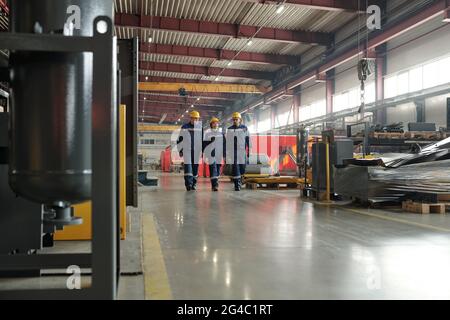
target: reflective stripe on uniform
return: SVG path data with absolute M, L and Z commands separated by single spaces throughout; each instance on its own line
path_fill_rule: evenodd
M 218 177 L 212 177 L 209 179 L 213 180 L 217 180 L 220 178 Z
M 234 176 L 233 179 L 239 179 L 243 177 L 240 176 Z
M 193 176 L 193 174 L 191 173 L 188 173 L 184 174 L 184 176 Z

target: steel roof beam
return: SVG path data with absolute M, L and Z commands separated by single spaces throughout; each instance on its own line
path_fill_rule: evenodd
M 142 42 L 141 44 L 140 51 L 144 54 L 157 54 L 177 56 L 182 56 L 204 58 L 209 58 L 217 60 L 225 60 L 227 61 L 232 60 L 249 63 L 262 64 L 292 65 L 296 65 L 300 63 L 300 58 L 295 56 L 268 54 L 245 52 L 240 52 L 229 50 L 193 47 L 173 45 L 153 44 Z
M 148 96 L 140 93 L 139 97 L 140 101 L 154 102 L 169 103 L 183 104 L 184 105 L 206 106 L 214 108 L 226 108 L 227 106 L 231 106 L 231 102 L 225 103 L 219 100 L 203 99 L 198 100 L 194 98 L 175 96 L 166 96 L 154 95 Z
M 332 43 L 333 37 L 331 34 L 327 33 L 303 31 L 298 31 L 270 28 L 261 28 L 254 26 L 250 26 L 226 23 L 221 23 L 206 21 L 191 20 L 167 17 L 153 17 L 146 15 L 137 15 L 121 13 L 115 14 L 115 25 L 119 26 L 144 29 L 154 29 L 178 32 L 220 36 L 234 38 L 242 38 L 246 39 L 251 38 L 259 30 L 254 39 L 268 40 L 289 43 L 303 43 L 313 45 L 322 45 L 327 46 Z
M 285 3 L 287 4 L 294 5 L 306 8 L 327 11 L 333 11 L 354 12 L 358 12 L 360 13 L 365 12 L 366 6 L 366 0 L 286 0 Z M 281 1 L 267 0 L 240 0 L 245 2 L 267 4 L 277 4 Z M 369 1 L 369 5 L 378 3 L 377 1 Z
M 198 93 L 191 93 L 186 97 L 182 97 L 177 93 L 153 92 L 145 92 L 141 91 L 140 94 L 141 95 L 149 97 L 157 96 L 166 97 L 173 97 L 185 99 L 188 99 L 188 101 L 196 102 L 205 99 L 214 103 L 217 103 L 217 101 L 223 101 L 226 105 L 226 102 L 232 102 L 244 98 L 244 96 L 239 94 L 214 93 L 204 93 L 206 94 Z
M 450 8 L 449 0 L 439 0 L 412 16 L 403 19 L 397 22 L 393 22 L 390 26 L 386 26 L 381 32 L 377 33 L 369 39 L 366 49 L 370 51 L 407 32 L 447 12 Z M 330 58 L 316 68 L 305 72 L 296 79 L 288 81 L 280 88 L 276 88 L 277 91 L 286 91 L 291 90 L 309 81 L 316 79 L 318 74 L 322 74 L 339 66 L 346 62 L 355 58 L 364 53 L 363 48 L 356 47 Z M 273 95 L 273 90 L 260 98 L 250 102 L 242 110 L 249 110 L 264 103 L 265 99 L 269 96 Z
M 213 76 L 230 77 L 251 79 L 262 80 L 271 80 L 274 78 L 274 74 L 269 72 L 257 71 L 250 70 L 230 69 L 226 69 L 211 67 L 190 65 L 178 64 L 163 63 L 155 62 L 148 62 L 140 61 L 140 69 L 143 70 L 170 72 L 178 73 L 195 74 L 206 76 Z

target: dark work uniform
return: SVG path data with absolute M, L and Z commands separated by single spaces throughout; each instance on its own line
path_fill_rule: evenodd
M 197 185 L 199 164 L 201 157 L 202 150 L 203 130 L 201 124 L 193 125 L 190 123 L 182 125 L 180 135 L 177 141 L 178 149 L 182 158 L 183 156 L 184 164 L 184 174 L 185 186 L 187 190 L 195 190 Z
M 203 152 L 206 161 L 209 166 L 211 183 L 212 188 L 214 189 L 218 188 L 219 184 L 219 179 L 222 165 L 222 161 L 225 155 L 226 144 L 225 139 L 225 135 L 219 130 L 215 130 L 209 129 L 204 132 L 204 148 Z
M 245 172 L 251 146 L 250 143 L 250 135 L 248 129 L 245 125 L 241 125 L 237 126 L 233 125 L 228 129 L 226 137 L 227 145 L 226 150 L 227 148 L 227 164 L 232 164 L 232 177 L 235 186 L 235 190 L 240 190 L 242 185 L 242 179 Z

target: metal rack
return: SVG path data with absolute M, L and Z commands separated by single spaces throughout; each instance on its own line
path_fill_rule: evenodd
M 63 52 L 88 52 L 93 54 L 93 85 L 92 108 L 93 112 L 92 141 L 92 252 L 88 254 L 45 254 L 0 256 L 0 270 L 21 270 L 66 268 L 74 264 L 82 268 L 92 268 L 92 283 L 91 287 L 79 290 L 57 289 L 0 291 L 0 299 L 47 299 L 51 300 L 68 299 L 116 299 L 118 281 L 117 266 L 117 181 L 117 167 L 116 152 L 117 147 L 116 58 L 116 40 L 113 36 L 113 24 L 111 18 L 104 16 L 100 16 L 95 19 L 93 26 L 94 32 L 92 37 L 67 37 L 63 35 L 6 33 L 0 33 L 0 49 L 6 49 L 18 51 Z M 106 30 L 101 29 L 105 26 Z

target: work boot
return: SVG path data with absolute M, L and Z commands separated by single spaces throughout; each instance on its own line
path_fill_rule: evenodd
M 241 180 L 236 179 L 234 182 L 235 187 L 235 191 L 241 191 Z
M 218 191 L 218 187 L 216 186 L 215 185 L 212 189 L 213 192 L 217 192 Z
M 191 187 L 192 191 L 196 191 L 197 190 L 197 186 L 195 185 L 194 185 Z
M 193 190 L 192 189 L 192 187 L 190 186 L 186 186 L 186 190 L 189 191 Z

